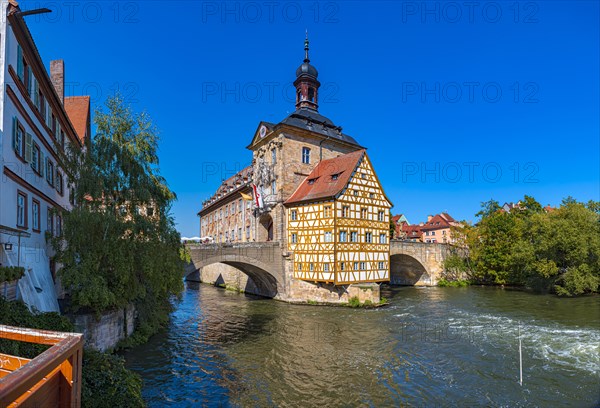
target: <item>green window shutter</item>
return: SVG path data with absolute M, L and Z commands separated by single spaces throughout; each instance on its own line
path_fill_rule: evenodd
M 12 138 L 13 143 L 12 143 L 14 151 L 18 151 L 17 137 L 18 121 L 16 117 L 13 117 Z
M 27 70 L 27 74 L 28 72 L 27 79 L 27 84 L 25 84 L 26 86 L 27 92 L 31 97 L 32 93 L 32 72 L 30 67 L 28 65 Z
M 20 45 L 18 45 L 17 48 L 17 74 L 19 78 L 20 78 L 22 82 L 24 78 L 24 73 L 23 58 L 22 49 Z
M 38 110 L 39 111 L 40 111 L 40 107 L 39 90 L 39 84 L 37 80 L 33 80 L 33 94 L 34 104 Z
M 25 160 L 29 163 L 31 163 L 32 159 L 32 155 L 33 141 L 32 135 L 28 133 L 26 133 L 25 140 Z
M 39 167 L 40 167 L 39 171 L 41 175 L 42 178 L 44 178 L 45 172 L 45 158 L 44 153 L 43 153 L 40 148 L 39 159 Z
M 48 182 L 50 178 L 49 175 L 49 157 L 47 156 L 46 155 L 44 163 L 46 178 L 46 179 Z

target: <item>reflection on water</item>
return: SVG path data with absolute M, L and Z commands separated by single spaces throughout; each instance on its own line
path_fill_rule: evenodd
M 150 406 L 328 406 L 396 406 L 400 405 L 443 406 L 594 406 L 600 399 L 597 383 L 600 365 L 600 296 L 566 299 L 498 289 L 476 288 L 418 288 L 384 289 L 383 295 L 392 300 L 389 307 L 369 310 L 291 305 L 275 301 L 242 295 L 202 285 L 189 287 L 173 315 L 169 332 L 155 336 L 149 343 L 126 353 L 127 364 L 144 378 L 144 395 Z M 518 328 L 520 324 L 523 342 L 524 386 L 518 385 Z

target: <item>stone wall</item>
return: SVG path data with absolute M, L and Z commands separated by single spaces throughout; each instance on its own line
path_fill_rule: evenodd
M 75 315 L 68 316 L 74 322 L 75 332 L 80 332 L 84 334 L 84 338 L 85 346 L 93 348 L 97 350 L 104 351 L 113 349 L 117 343 L 133 334 L 135 318 L 135 306 L 130 306 L 126 308 L 104 314 L 98 319 L 95 314 Z

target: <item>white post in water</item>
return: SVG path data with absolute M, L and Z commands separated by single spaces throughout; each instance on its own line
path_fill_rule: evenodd
M 522 387 L 523 380 L 522 371 L 522 348 L 520 330 L 520 322 L 519 320 L 518 326 L 518 330 L 519 348 L 519 358 L 520 374 L 520 378 L 519 383 Z

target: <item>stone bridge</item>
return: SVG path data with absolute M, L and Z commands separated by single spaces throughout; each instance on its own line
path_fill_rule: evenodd
M 202 244 L 186 245 L 191 255 L 192 267 L 187 269 L 186 280 L 201 281 L 200 272 L 203 268 L 218 263 L 230 266 L 242 272 L 249 277 L 258 290 L 258 294 L 269 297 L 275 297 L 284 290 L 286 282 L 285 263 L 285 258 L 279 242 L 249 242 L 251 243 Z M 213 283 L 227 285 L 227 276 L 220 276 Z M 251 293 L 256 292 L 251 288 L 241 288 Z M 221 274 L 226 275 L 226 270 Z
M 292 279 L 291 255 L 282 248 L 279 242 L 249 242 L 251 243 L 205 244 L 187 244 L 192 262 L 186 270 L 186 280 L 210 282 L 220 286 L 230 287 L 250 293 L 283 300 L 292 301 L 311 298 L 326 302 L 332 302 L 348 296 L 349 291 L 341 287 L 314 284 Z M 392 240 L 390 246 L 390 285 L 420 285 L 425 286 L 436 285 L 443 271 L 443 262 L 449 251 L 449 245 Z
M 436 285 L 442 275 L 443 269 L 443 262 L 449 252 L 450 245 L 438 243 L 428 243 L 392 240 L 390 244 L 390 285 L 400 285 L 431 286 Z

